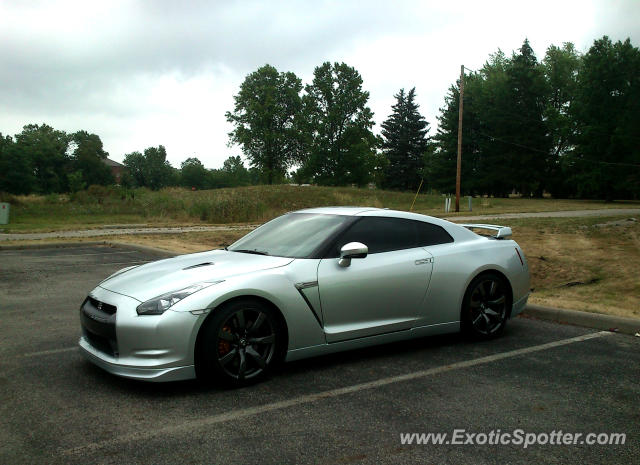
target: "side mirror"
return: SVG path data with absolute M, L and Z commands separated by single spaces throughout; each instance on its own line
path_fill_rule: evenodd
M 356 242 L 346 243 L 341 249 L 340 252 L 340 259 L 338 263 L 340 267 L 346 267 L 350 266 L 351 260 L 353 258 L 365 258 L 368 253 L 368 247 L 362 243 Z

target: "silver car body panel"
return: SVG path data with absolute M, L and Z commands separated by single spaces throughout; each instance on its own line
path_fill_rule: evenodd
M 187 379 L 195 376 L 194 353 L 198 332 L 209 314 L 224 303 L 235 298 L 250 296 L 266 300 L 281 312 L 287 327 L 288 339 L 287 361 L 410 338 L 458 331 L 460 327 L 460 312 L 465 291 L 473 278 L 483 271 L 492 270 L 503 274 L 511 286 L 513 296 L 512 317 L 524 309 L 529 293 L 529 274 L 527 262 L 518 245 L 512 240 L 497 240 L 477 235 L 465 227 L 440 219 L 412 213 L 370 208 L 341 207 L 311 209 L 300 212 L 361 216 L 385 216 L 424 221 L 441 226 L 452 236 L 454 242 L 431 246 L 369 255 L 365 258 L 354 258 L 348 267 L 337 266 L 338 258 L 302 259 L 256 255 L 220 250 L 185 255 L 141 265 L 104 281 L 90 293 L 91 298 L 116 306 L 117 356 L 110 356 L 93 347 L 84 335 L 80 340 L 80 348 L 87 358 L 104 369 L 117 375 L 153 381 Z M 200 282 L 215 283 L 181 300 L 161 315 L 138 315 L 135 308 L 142 302 L 167 292 L 178 290 Z
M 369 255 L 366 259 L 353 259 L 349 267 L 340 267 L 336 259 L 328 258 L 320 260 L 318 271 L 318 285 L 324 320 L 324 329 L 329 343 L 390 332 L 409 329 L 414 326 L 422 311 L 423 302 L 428 288 L 432 268 L 431 255 L 421 247 Z
M 166 292 L 185 288 L 197 282 L 211 282 L 249 273 L 282 266 L 289 263 L 294 259 L 282 257 L 271 257 L 232 253 L 222 250 L 215 250 L 178 256 L 157 261 L 134 268 L 102 283 L 105 288 L 134 298 L 143 302 Z

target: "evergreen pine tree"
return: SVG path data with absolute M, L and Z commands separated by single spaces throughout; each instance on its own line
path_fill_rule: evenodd
M 382 125 L 383 149 L 388 161 L 384 179 L 384 187 L 395 189 L 410 190 L 416 189 L 420 183 L 421 173 L 424 163 L 424 154 L 428 151 L 429 142 L 427 135 L 429 126 L 425 119 L 418 111 L 419 106 L 415 101 L 415 87 L 407 93 L 402 88 L 395 96 L 396 104 L 392 106 L 393 112 Z

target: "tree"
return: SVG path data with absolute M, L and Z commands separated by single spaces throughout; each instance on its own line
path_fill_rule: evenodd
M 296 120 L 299 116 L 301 105 L 300 93 L 302 89 L 301 80 L 292 72 L 279 72 L 272 66 L 267 64 L 247 76 L 241 86 L 238 94 L 234 97 L 235 103 L 233 112 L 226 112 L 227 121 L 235 125 L 235 129 L 229 133 L 230 143 L 239 144 L 252 166 L 262 171 L 268 184 L 273 184 L 276 180 L 284 178 L 287 168 L 300 158 L 300 137 Z
M 180 178 L 182 186 L 190 188 L 205 189 L 209 187 L 208 172 L 198 158 L 193 157 L 187 159 L 181 163 L 181 171 Z
M 550 144 L 548 138 L 548 130 L 544 117 L 546 97 L 546 86 L 542 70 L 528 41 L 526 38 L 518 53 L 513 55 L 510 65 L 506 68 L 508 88 L 508 110 L 503 110 L 509 117 L 504 120 L 504 128 L 508 134 L 504 149 L 510 158 L 511 166 L 510 174 L 519 192 L 524 195 L 534 194 L 538 197 L 542 197 L 546 177 L 549 171 L 549 154 Z
M 480 71 L 464 76 L 465 84 L 462 141 L 461 188 L 463 194 L 486 194 L 498 196 L 506 196 L 512 188 L 511 179 L 504 173 L 508 162 L 505 158 L 504 137 L 503 121 L 507 116 L 502 110 L 507 107 L 507 78 L 506 71 L 509 61 L 501 50 L 497 50 L 483 66 Z M 428 187 L 447 193 L 454 193 L 456 180 L 460 84 L 458 82 L 450 88 L 445 100 L 445 106 L 440 109 L 438 130 L 434 138 L 436 146 L 432 154 L 427 153 L 425 175 Z
M 571 43 L 549 47 L 542 63 L 538 63 L 527 40 L 509 59 L 500 51 L 492 55 L 482 69 L 465 77 L 463 136 L 462 192 L 505 196 L 513 189 L 525 195 L 541 195 L 544 189 L 556 196 L 574 195 L 609 199 L 628 197 L 637 198 L 640 194 L 640 145 L 636 130 L 640 125 L 640 53 L 629 41 L 613 43 L 606 37 L 596 41 L 587 54 L 581 57 Z M 436 149 L 432 155 L 427 155 L 425 173 L 430 186 L 445 192 L 452 192 L 455 184 L 458 119 L 459 85 L 454 85 L 449 90 L 439 116 L 439 128 L 435 137 Z
M 565 175 L 567 156 L 570 151 L 575 131 L 575 125 L 569 110 L 576 97 L 578 72 L 581 62 L 581 58 L 572 43 L 564 43 L 561 48 L 553 45 L 547 49 L 545 57 L 542 62 L 547 88 L 547 98 L 544 115 L 550 138 L 551 150 L 549 164 L 549 175 L 547 187 L 554 197 L 563 196 L 576 192 L 569 184 Z
M 246 168 L 240 156 L 230 156 L 225 160 L 221 171 L 226 174 L 227 177 L 231 186 L 242 186 L 249 185 L 251 181 L 249 172 Z
M 471 176 L 474 193 L 479 193 L 502 197 L 507 197 L 512 190 L 517 187 L 517 181 L 514 176 L 516 159 L 510 149 L 519 145 L 509 124 L 510 120 L 520 115 L 513 112 L 512 82 L 508 72 L 512 61 L 500 49 L 492 55 L 477 74 L 472 75 L 469 84 L 465 89 L 465 100 L 463 133 L 468 126 L 470 131 L 466 141 L 463 136 L 463 144 L 468 144 L 468 148 L 463 147 L 463 177 L 468 183 Z M 465 175 L 465 164 L 469 169 L 468 154 L 473 154 L 472 172 Z
M 433 139 L 435 143 L 435 150 L 425 152 L 425 167 L 423 171 L 426 187 L 434 189 L 444 193 L 451 193 L 455 192 L 457 166 L 457 141 L 459 106 L 459 82 L 450 87 L 445 99 L 445 106 L 440 108 L 439 123 L 437 132 Z M 471 82 L 474 76 L 465 76 L 465 96 L 463 122 L 461 188 L 463 194 L 470 194 L 478 191 L 482 192 L 485 186 L 478 170 L 479 158 L 477 129 L 479 124 L 472 103 L 472 89 Z
M 571 110 L 576 126 L 575 148 L 570 169 L 572 180 L 576 184 L 579 196 L 604 198 L 609 202 L 615 198 L 638 197 L 640 193 L 640 140 L 637 135 L 640 124 L 640 50 L 632 46 L 630 41 L 612 43 L 608 36 L 595 41 L 584 57 L 578 78 L 577 94 Z
M 386 121 L 382 123 L 382 135 L 384 139 L 382 146 L 384 152 L 389 162 L 386 169 L 384 186 L 394 189 L 415 190 L 420 183 L 421 173 L 424 163 L 424 156 L 427 151 L 429 143 L 427 136 L 428 124 L 418 110 L 419 106 L 415 102 L 415 88 L 412 88 L 407 95 L 402 88 L 395 96 L 396 104 L 392 106 L 393 112 Z
M 86 182 L 82 179 L 84 178 L 82 170 L 79 170 L 68 174 L 69 192 L 74 193 L 84 189 L 87 187 Z
M 145 172 L 146 172 L 144 155 L 140 152 L 136 151 L 125 155 L 123 163 L 127 168 L 127 174 L 132 182 L 130 187 L 142 187 L 146 186 Z M 130 183 L 128 180 L 126 184 Z
M 373 124 L 373 114 L 367 106 L 369 93 L 362 89 L 362 78 L 358 72 L 344 63 L 325 63 L 315 69 L 312 84 L 306 86 L 306 94 L 303 98 L 304 112 L 304 123 L 302 133 L 308 136 L 306 140 L 307 151 L 299 177 L 313 178 L 317 183 L 329 185 L 366 184 L 370 179 L 376 163 L 375 152 L 378 141 L 371 131 Z
M 479 72 L 465 76 L 465 83 L 462 160 L 462 191 L 468 193 L 481 193 L 498 196 L 507 196 L 513 188 L 525 195 L 533 194 L 541 196 L 548 176 L 548 135 L 543 115 L 546 89 L 543 73 L 529 44 L 526 39 L 521 48 L 509 59 L 500 50 L 491 56 Z M 459 85 L 450 89 L 445 108 L 441 109 L 440 127 L 435 139 L 438 143 L 438 149 L 429 165 L 431 177 L 436 179 L 436 183 L 446 183 L 449 193 L 453 190 L 457 152 L 457 142 Z
M 77 178 L 77 171 L 81 172 L 82 179 L 82 183 L 87 186 L 94 185 L 104 185 L 113 184 L 114 180 L 110 168 L 103 162 L 108 158 L 108 153 L 104 151 L 102 142 L 99 136 L 82 130 L 70 135 L 70 141 L 69 150 L 71 162 L 71 168 Z M 78 186 L 78 180 L 74 178 L 74 187 Z
M 150 147 L 144 150 L 144 154 L 137 152 L 128 153 L 125 157 L 123 163 L 127 168 L 137 187 L 148 187 L 154 190 L 160 189 L 164 187 L 176 184 L 176 176 L 172 167 L 166 159 L 166 151 L 163 145 L 156 147 Z
M 13 139 L 9 136 L 3 136 L 0 132 L 0 192 L 8 192 L 14 194 L 28 194 L 32 192 L 35 186 L 35 178 L 33 174 L 33 169 L 32 160 L 17 150 Z
M 46 125 L 29 124 L 23 127 L 23 131 L 15 136 L 15 144 L 13 148 L 16 157 L 24 157 L 23 167 L 29 165 L 35 179 L 34 190 L 44 194 L 67 191 L 67 181 L 66 174 L 68 170 L 70 161 L 67 152 L 69 138 L 65 132 L 56 130 L 50 126 Z
M 434 138 L 437 149 L 426 157 L 423 175 L 428 187 L 444 193 L 451 193 L 455 191 L 456 179 L 457 145 L 458 117 L 458 105 L 460 93 L 459 83 L 450 87 L 445 98 L 445 105 L 440 110 L 438 130 Z M 465 193 L 468 179 L 466 174 L 468 164 L 466 144 L 469 140 L 468 110 L 463 121 L 463 147 L 464 159 L 462 165 L 463 169 L 461 187 Z

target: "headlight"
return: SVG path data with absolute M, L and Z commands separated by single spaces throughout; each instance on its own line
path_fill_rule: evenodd
M 183 289 L 163 294 L 147 301 L 139 305 L 136 309 L 138 315 L 159 315 L 163 313 L 175 304 L 190 295 L 200 290 L 223 281 L 217 281 L 215 282 L 207 282 L 197 283 Z
M 100 284 L 101 284 L 114 277 L 124 273 L 130 270 L 139 266 L 141 265 L 134 265 L 132 266 L 126 267 L 121 269 L 110 275 L 99 283 Z

